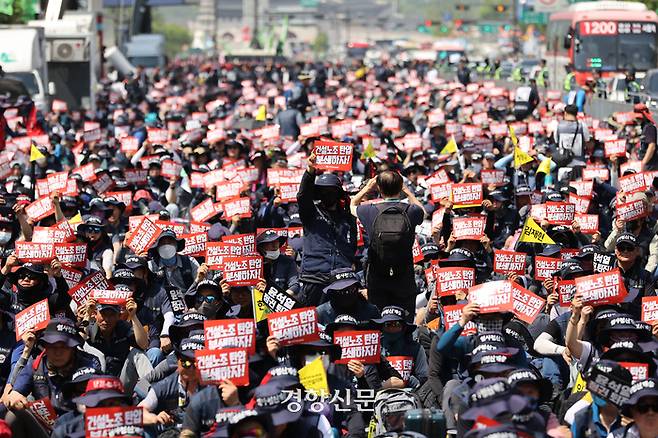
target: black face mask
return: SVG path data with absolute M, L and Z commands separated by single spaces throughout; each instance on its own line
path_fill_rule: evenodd
M 330 207 L 335 206 L 338 201 L 338 193 L 334 192 L 325 192 L 320 194 L 320 200 L 325 207 Z
M 197 311 L 205 316 L 209 319 L 214 319 L 217 314 L 220 308 L 220 300 L 216 300 L 211 303 L 204 301 L 197 307 Z

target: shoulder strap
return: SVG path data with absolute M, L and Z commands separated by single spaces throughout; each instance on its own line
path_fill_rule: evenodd
M 577 128 L 576 126 L 576 131 L 573 136 L 570 149 L 573 153 L 573 149 L 575 142 L 575 140 L 578 135 L 581 123 L 580 121 L 576 120 Z
M 182 274 L 183 280 L 186 284 L 187 287 L 192 284 L 193 280 L 192 275 L 192 269 L 190 257 L 186 255 L 178 255 L 181 256 L 182 270 Z

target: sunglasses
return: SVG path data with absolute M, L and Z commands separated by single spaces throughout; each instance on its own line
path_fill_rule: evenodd
M 621 252 L 631 252 L 635 250 L 635 247 L 634 247 L 630 245 L 621 245 L 616 248 Z
M 181 360 L 181 365 L 184 369 L 188 369 L 194 366 L 195 364 L 196 363 L 192 360 L 190 360 L 184 359 L 186 360 Z
M 384 323 L 384 327 L 394 328 L 398 328 L 402 326 L 402 322 L 400 321 L 390 321 Z
M 658 402 L 653 402 L 655 403 L 644 404 L 644 403 L 636 405 L 633 409 L 637 411 L 637 412 L 641 414 L 646 414 L 651 409 L 654 413 L 658 413 Z
M 101 233 L 102 229 L 101 227 L 97 226 L 91 226 L 87 227 L 87 232 L 92 233 Z
M 23 274 L 19 274 L 18 279 L 36 280 L 39 278 L 35 275 L 30 273 L 21 273 Z
M 205 302 L 209 304 L 211 304 L 217 300 L 217 299 L 215 296 L 211 295 L 207 296 L 200 296 L 196 299 L 200 303 Z

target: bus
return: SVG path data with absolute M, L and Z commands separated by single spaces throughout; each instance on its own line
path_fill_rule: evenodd
M 641 78 L 647 70 L 657 67 L 656 49 L 658 17 L 656 13 L 648 10 L 644 4 L 635 2 L 611 1 L 575 3 L 565 10 L 551 14 L 548 25 L 546 38 L 547 42 L 546 58 L 552 83 L 559 87 L 562 86 L 566 72 L 565 68 L 567 64 L 573 65 L 577 83 L 583 85 L 592 75 L 592 71 L 596 69 L 600 71 L 602 77 L 609 77 L 632 68 L 636 71 L 636 77 Z

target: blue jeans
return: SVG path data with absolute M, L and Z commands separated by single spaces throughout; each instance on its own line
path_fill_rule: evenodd
M 151 347 L 153 348 L 149 348 L 146 352 L 146 355 L 153 366 L 155 368 L 160 362 L 164 360 L 166 356 L 165 355 L 159 347 Z

